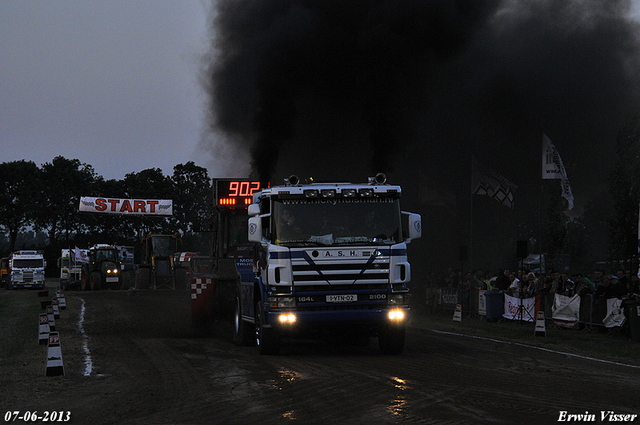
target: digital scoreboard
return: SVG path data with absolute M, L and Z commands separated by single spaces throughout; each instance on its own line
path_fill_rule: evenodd
M 260 182 L 240 179 L 236 179 L 234 180 L 216 180 L 216 186 L 215 199 L 217 207 L 234 208 L 247 208 L 252 202 L 252 198 L 254 193 L 260 190 Z

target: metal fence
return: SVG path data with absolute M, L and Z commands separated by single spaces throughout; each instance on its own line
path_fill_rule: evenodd
M 478 317 L 485 316 L 487 312 L 482 310 L 483 304 L 481 298 L 481 291 L 475 288 L 458 290 L 453 288 L 442 288 L 430 287 L 426 289 L 426 296 L 425 303 L 428 310 L 433 313 L 439 312 L 441 313 L 454 312 L 458 304 L 462 306 L 462 315 L 468 317 Z M 588 331 L 597 328 L 605 328 L 603 321 L 607 314 L 607 304 L 605 298 L 596 298 L 591 294 L 585 294 L 581 296 L 579 315 L 579 329 Z M 553 324 L 553 318 L 552 309 L 554 301 L 554 294 L 546 293 L 541 293 L 535 296 L 539 298 L 539 309 L 544 312 L 546 320 Z

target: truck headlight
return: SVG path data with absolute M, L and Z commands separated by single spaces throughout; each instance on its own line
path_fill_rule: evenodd
M 285 324 L 291 324 L 295 323 L 297 319 L 295 314 L 293 313 L 284 313 L 279 315 L 278 319 L 280 323 Z
M 402 310 L 397 309 L 393 309 L 388 312 L 388 318 L 392 321 L 400 321 L 404 320 L 405 316 L 405 312 Z

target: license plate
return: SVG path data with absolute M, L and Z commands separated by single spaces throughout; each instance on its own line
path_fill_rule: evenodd
M 347 295 L 327 295 L 326 298 L 326 302 L 331 303 L 341 303 L 356 302 L 357 300 L 357 295 L 355 294 L 351 294 Z
M 107 277 L 106 280 L 106 282 L 118 282 L 118 278 L 116 277 Z

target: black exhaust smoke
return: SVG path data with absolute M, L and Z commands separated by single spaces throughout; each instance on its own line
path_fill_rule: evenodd
M 514 210 L 475 211 L 474 237 L 473 262 L 484 267 L 505 267 L 516 225 L 523 229 L 538 225 L 531 214 L 539 209 L 542 132 L 549 136 L 561 154 L 570 179 L 578 210 L 594 193 L 606 193 L 610 168 L 614 161 L 617 132 L 640 110 L 639 18 L 631 19 L 633 1 L 546 0 L 526 1 L 500 0 L 216 0 L 212 9 L 212 49 L 206 73 L 212 133 L 224 131 L 231 151 L 240 149 L 251 154 L 254 176 L 265 182 L 292 174 L 358 181 L 382 171 L 406 191 L 402 206 L 422 214 L 431 236 L 416 243 L 435 247 L 418 255 L 425 260 L 415 266 L 437 270 L 455 258 L 458 246 L 469 244 L 471 156 L 518 185 Z M 510 220 L 487 220 L 504 212 Z
M 596 186 L 606 182 L 607 167 L 613 162 L 616 133 L 640 107 L 638 21 L 629 18 L 632 1 L 538 0 L 534 2 L 474 0 L 216 0 L 211 12 L 212 51 L 207 71 L 211 128 L 226 133 L 234 146 L 251 153 L 253 172 L 263 182 L 274 178 L 274 173 L 307 175 L 317 173 L 328 178 L 357 179 L 380 172 L 403 177 L 427 170 L 440 178 L 457 197 L 468 191 L 470 155 L 520 185 L 518 198 L 527 197 L 527 183 L 539 177 L 541 136 L 545 131 L 562 154 L 578 204 Z
M 360 0 L 270 0 L 264 1 L 223 0 L 215 2 L 213 18 L 214 54 L 208 72 L 213 127 L 234 135 L 234 139 L 250 150 L 254 172 L 263 181 L 268 181 L 277 166 L 281 151 L 286 147 L 298 153 L 288 156 L 291 161 L 304 161 L 312 132 L 327 132 L 332 136 L 325 146 L 314 150 L 313 162 L 321 164 L 336 155 L 333 147 L 351 153 L 366 154 L 367 173 L 392 170 L 393 151 L 405 143 L 398 138 L 406 124 L 403 116 L 417 94 L 415 84 L 425 78 L 431 68 L 439 66 L 462 51 L 471 35 L 493 15 L 499 4 L 497 0 L 419 0 L 394 0 L 382 1 Z M 338 125 L 340 131 L 329 130 Z

